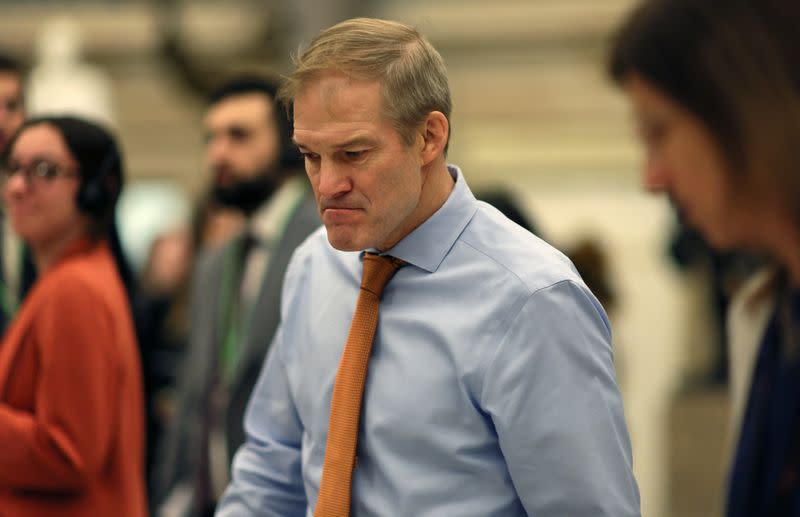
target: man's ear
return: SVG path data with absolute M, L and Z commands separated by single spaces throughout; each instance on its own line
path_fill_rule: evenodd
M 427 116 L 421 127 L 421 133 L 423 144 L 421 151 L 422 164 L 426 165 L 439 156 L 444 154 L 444 150 L 448 140 L 449 132 L 449 122 L 444 114 L 438 111 L 432 111 Z

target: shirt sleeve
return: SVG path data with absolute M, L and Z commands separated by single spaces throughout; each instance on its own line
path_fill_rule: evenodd
M 279 326 L 272 344 L 265 365 L 249 402 L 245 417 L 246 441 L 235 455 L 232 467 L 232 480 L 227 489 L 216 513 L 217 517 L 232 517 L 244 515 L 258 515 L 266 517 L 302 517 L 306 514 L 307 504 L 301 472 L 301 456 L 302 426 L 293 403 L 285 368 L 280 353 L 283 331 Z
M 609 326 L 601 306 L 584 287 L 570 281 L 563 281 L 531 294 L 507 330 L 485 374 L 481 397 L 483 406 L 492 418 L 514 486 L 528 514 L 540 517 L 570 516 L 575 517 L 640 516 L 639 491 L 633 475 L 630 443 L 614 369 Z
M 34 412 L 23 411 L 0 403 L 0 464 L 0 488 L 9 489 L 53 491 L 61 493 L 80 492 L 106 465 L 115 433 L 119 424 L 116 417 L 119 405 L 120 372 L 110 314 L 94 293 L 79 282 L 69 281 L 53 292 L 41 310 L 27 346 L 36 346 L 38 365 Z

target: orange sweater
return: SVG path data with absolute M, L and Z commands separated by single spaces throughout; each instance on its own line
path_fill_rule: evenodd
M 94 517 L 143 517 L 147 513 L 143 463 L 144 453 L 143 393 L 140 362 L 130 308 L 110 250 L 105 243 L 93 245 L 83 242 L 77 244 L 35 284 L 0 345 L 0 517 Z

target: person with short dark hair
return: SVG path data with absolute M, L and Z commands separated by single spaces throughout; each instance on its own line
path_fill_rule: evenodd
M 13 135 L 25 119 L 25 113 L 23 83 L 23 73 L 21 65 L 11 57 L 0 54 L 0 153 L 2 153 Z
M 23 78 L 23 69 L 19 62 L 7 55 L 0 54 L 0 154 L 2 154 L 11 138 L 25 119 L 25 112 Z M 0 216 L 0 336 L 4 332 L 8 321 L 13 317 L 16 301 L 16 297 L 9 284 L 9 275 L 15 277 L 16 271 L 6 271 L 6 257 L 5 249 L 6 243 L 5 234 L 9 229 Z
M 734 301 L 729 320 L 731 391 L 737 446 L 729 475 L 727 516 L 800 516 L 800 239 L 800 109 L 800 2 L 783 0 L 649 0 L 641 3 L 628 17 L 616 35 L 610 59 L 609 73 L 631 99 L 647 159 L 644 175 L 647 188 L 668 194 L 685 218 L 717 251 L 746 248 L 768 255 L 774 265 L 743 287 Z
M 246 230 L 221 248 L 198 258 L 192 283 L 189 343 L 177 394 L 177 411 L 167 435 L 155 480 L 154 502 L 165 515 L 204 515 L 212 513 L 217 499 L 227 485 L 230 462 L 235 451 L 244 440 L 243 417 L 246 405 L 279 319 L 279 294 L 284 271 L 294 250 L 319 224 L 313 197 L 302 176 L 302 161 L 291 141 L 291 128 L 284 109 L 276 98 L 278 83 L 261 77 L 240 77 L 224 84 L 211 94 L 203 123 L 206 135 L 205 161 L 213 176 L 212 194 L 214 202 L 240 211 L 247 217 Z
M 125 267 L 118 244 L 113 213 L 124 178 L 119 150 L 113 137 L 97 125 L 71 117 L 45 117 L 27 121 L 12 137 L 2 161 L 4 200 L 12 227 L 29 248 L 39 276 L 6 333 L 0 349 L 0 439 L 6 445 L 0 448 L 0 507 L 6 515 L 66 516 L 109 515 L 140 517 L 147 515 L 144 473 L 144 410 L 141 363 L 123 274 Z

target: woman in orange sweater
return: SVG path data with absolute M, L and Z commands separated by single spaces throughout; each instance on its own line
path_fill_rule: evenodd
M 129 303 L 120 274 L 121 255 L 113 253 L 109 241 L 115 241 L 114 208 L 123 180 L 119 150 L 112 136 L 93 124 L 66 116 L 33 119 L 22 126 L 10 143 L 2 161 L 3 195 L 12 227 L 31 250 L 39 277 L 3 338 L 0 353 L 0 516 L 93 516 L 142 517 L 147 514 L 144 475 L 144 435 L 141 367 Z

